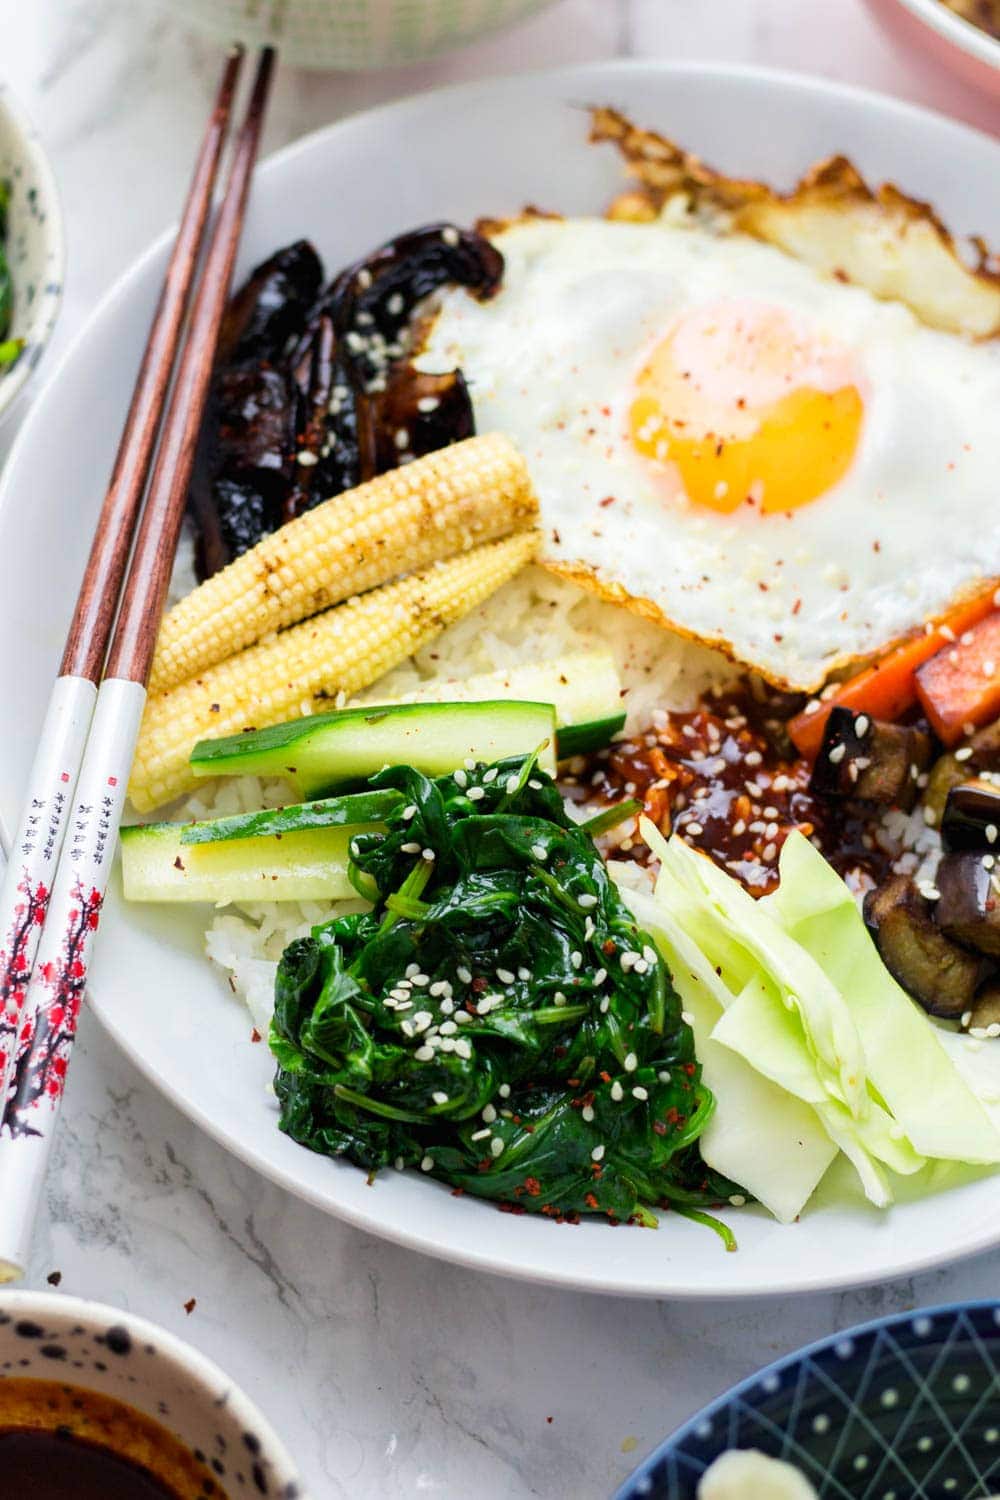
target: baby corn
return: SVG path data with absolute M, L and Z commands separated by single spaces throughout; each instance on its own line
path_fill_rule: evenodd
M 479 605 L 530 561 L 537 548 L 537 532 L 523 531 L 436 564 L 342 604 L 263 643 L 251 647 L 179 686 L 148 699 L 129 790 L 133 806 L 142 813 L 173 799 L 196 785 L 188 763 L 196 741 L 267 726 L 312 711 L 316 695 L 355 694 L 424 646 L 448 626 Z
M 262 638 L 395 577 L 522 528 L 534 519 L 538 506 L 524 462 L 514 446 L 499 433 L 467 440 L 436 452 L 328 500 L 279 529 L 192 592 L 167 613 L 161 625 L 149 686 L 151 694 L 160 693 L 199 675 Z

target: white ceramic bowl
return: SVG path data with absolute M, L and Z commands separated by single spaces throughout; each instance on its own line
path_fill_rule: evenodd
M 360 70 L 415 62 L 462 44 L 544 8 L 551 0 L 166 0 L 173 15 L 181 15 L 219 40 L 276 45 L 284 62 L 307 68 Z
M 896 41 L 934 66 L 945 68 L 972 86 L 1000 101 L 1000 42 L 953 12 L 939 0 L 866 0 L 873 13 Z
M 64 242 L 62 220 L 54 176 L 38 135 L 5 84 L 0 80 L 0 179 L 11 182 L 6 251 L 14 288 L 14 314 L 9 336 L 23 338 L 26 346 L 15 364 L 0 373 L 0 423 L 9 414 L 39 363 L 54 327 L 61 301 L 64 270 Z
M 264 1416 L 223 1371 L 192 1347 L 153 1323 L 111 1307 L 58 1293 L 0 1292 L 0 1376 L 58 1380 L 125 1402 L 171 1431 L 196 1456 L 205 1455 L 206 1468 L 219 1479 L 230 1500 L 308 1500 L 292 1459 Z

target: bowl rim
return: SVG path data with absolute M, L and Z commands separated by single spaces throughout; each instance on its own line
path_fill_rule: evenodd
M 995 70 L 1000 71 L 1000 43 L 973 23 L 958 15 L 940 0 L 895 0 L 896 4 L 965 53 Z
M 697 1428 L 726 1410 L 733 1402 L 745 1398 L 770 1378 L 800 1365 L 807 1359 L 834 1348 L 840 1343 L 859 1339 L 886 1329 L 906 1324 L 913 1325 L 917 1320 L 947 1317 L 954 1323 L 960 1315 L 992 1310 L 995 1317 L 1000 1316 L 1000 1298 L 981 1298 L 936 1304 L 888 1313 L 822 1336 L 756 1369 L 701 1407 L 658 1444 L 632 1472 L 615 1493 L 611 1500 L 637 1500 L 646 1492 L 639 1486 L 676 1447 L 696 1432 Z
M 302 1500 L 310 1500 L 290 1452 L 268 1418 L 237 1382 L 212 1359 L 195 1346 L 159 1324 L 127 1309 L 82 1296 L 26 1288 L 14 1289 L 0 1288 L 0 1313 L 51 1319 L 103 1330 L 110 1326 L 124 1325 L 137 1343 L 154 1345 L 158 1353 L 177 1367 L 207 1405 L 218 1405 L 221 1391 L 226 1406 L 246 1428 L 260 1436 L 264 1456 L 271 1461 L 282 1484 L 295 1486 L 294 1493 Z M 86 1387 L 86 1381 L 74 1378 L 68 1382 Z
M 0 377 L 0 421 L 7 414 L 37 368 L 48 345 L 62 303 L 66 261 L 66 245 L 63 212 L 54 169 L 31 118 L 6 81 L 0 77 L 0 114 L 11 126 L 37 185 L 45 208 L 46 245 L 51 261 L 51 274 L 47 279 L 46 294 L 36 298 L 24 333 L 30 344 L 26 358 L 20 359 L 11 371 Z

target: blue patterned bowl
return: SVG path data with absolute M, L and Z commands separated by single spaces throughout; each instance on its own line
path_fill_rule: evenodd
M 6 252 L 13 286 L 13 319 L 9 336 L 24 339 L 24 347 L 16 363 L 0 370 L 0 423 L 10 411 L 38 364 L 51 335 L 61 302 L 64 267 L 64 242 L 61 213 L 53 174 L 37 134 L 4 83 L 0 80 L 0 181 L 10 182 Z
M 699 1477 L 716 1457 L 729 1448 L 753 1448 L 796 1465 L 813 1484 L 822 1500 L 975 1500 L 1000 1492 L 1000 1302 L 983 1302 L 939 1307 L 881 1319 L 813 1344 L 766 1367 L 704 1409 L 664 1443 L 635 1471 L 617 1493 L 616 1500 L 695 1500 Z

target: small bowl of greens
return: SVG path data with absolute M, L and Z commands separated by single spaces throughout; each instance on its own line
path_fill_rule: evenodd
M 53 173 L 40 140 L 6 85 L 0 80 L 0 422 L 11 409 L 37 365 L 50 338 L 60 306 L 63 279 L 64 247 L 62 220 Z

